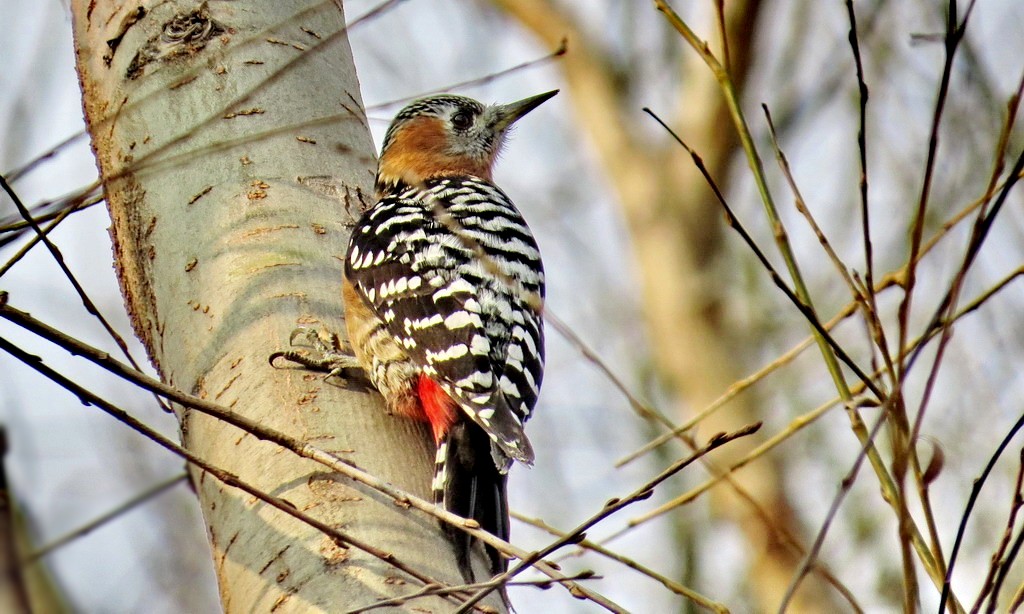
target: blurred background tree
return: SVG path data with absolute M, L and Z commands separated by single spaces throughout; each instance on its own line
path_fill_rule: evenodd
M 808 326 L 721 217 L 719 205 L 685 153 L 641 108 L 652 108 L 701 155 L 746 229 L 784 272 L 721 93 L 700 58 L 649 3 L 491 0 L 456 4 L 409 0 L 350 33 L 377 143 L 397 105 L 374 107 L 379 102 L 432 91 L 545 54 L 567 40 L 568 52 L 558 60 L 460 91 L 483 100 L 510 100 L 558 86 L 565 92 L 518 131 L 497 178 L 524 210 L 546 255 L 552 313 L 564 321 L 642 403 L 678 425 L 701 413 L 732 386 L 808 337 Z M 738 611 L 775 610 L 861 447 L 839 406 L 792 435 L 787 427 L 837 394 L 819 353 L 811 348 L 696 424 L 696 439 L 754 420 L 765 420 L 761 441 L 785 433 L 781 443 L 694 502 L 653 516 L 652 512 L 706 479 L 696 468 L 665 484 L 653 498 L 588 533 L 593 542 L 615 535 L 607 546 Z M 728 1 L 720 23 L 713 2 L 678 3 L 677 10 L 729 67 L 795 255 L 822 321 L 839 312 L 853 297 L 802 216 L 777 166 L 759 104 L 768 105 L 804 200 L 839 256 L 863 277 L 867 271 L 860 218 L 857 84 L 845 6 L 811 0 Z M 552 332 L 544 394 L 530 432 L 538 451 L 537 468 L 512 474 L 512 508 L 565 530 L 687 451 L 677 440 L 616 469 L 616 461 L 666 430 L 661 423 L 641 417 L 579 344 Z M 7 471 L 42 545 L 179 471 L 182 463 L 76 403 L 3 356 L 0 386 L 11 445 Z M 947 3 L 929 0 L 898 3 L 855 1 L 869 102 L 866 136 L 875 282 L 904 266 L 923 180 L 943 59 Z M 973 481 L 1021 412 L 1022 287 L 1012 282 L 956 326 L 915 448 L 925 461 L 938 449 L 946 461 L 929 488 L 937 532 L 947 557 Z M 192 493 L 179 487 L 45 557 L 78 610 L 96 611 L 212 611 L 218 606 L 208 551 Z M 938 141 L 934 179 L 922 228 L 927 239 L 986 191 L 1010 100 L 1024 71 L 1024 7 L 1013 0 L 997 0 L 976 5 L 954 64 Z M 67 12 L 55 1 L 34 9 L 12 0 L 0 0 L 10 24 L 0 40 L 7 66 L 0 95 L 0 170 L 7 173 L 82 129 Z M 900 607 L 911 579 L 901 557 L 897 515 L 880 496 L 877 476 L 861 470 L 817 559 L 865 610 Z M 20 306 L 94 345 L 112 346 L 83 312 L 47 254 L 37 248 L 0 279 Z M 968 529 L 952 587 L 968 608 L 980 591 L 1012 501 L 1018 458 L 1008 453 L 985 488 Z M 95 206 L 70 218 L 53 235 L 99 307 L 124 332 L 130 331 L 110 266 L 105 211 Z M 1023 263 L 1021 196 L 1013 193 L 964 284 L 962 304 L 999 285 Z M 920 263 L 907 327 L 911 339 L 923 330 L 961 265 L 971 220 L 953 227 Z M 634 612 L 684 611 L 689 602 L 653 581 L 599 555 L 583 554 L 564 566 L 595 569 L 606 578 L 594 586 Z M 27 204 L 55 199 L 96 179 L 89 147 L 79 139 L 14 184 Z M 4 322 L 0 334 L 68 370 L 173 436 L 176 426 L 144 393 L 78 364 Z M 863 319 L 854 317 L 836 329 L 835 338 L 869 373 L 884 362 L 870 347 Z M 793 610 L 854 609 L 822 574 L 809 576 Z M 593 611 L 563 593 L 513 589 L 513 601 L 522 612 Z M 903 389 L 912 420 L 936 352 L 931 348 L 910 372 Z M 893 285 L 877 295 L 877 310 L 895 345 L 902 291 Z M 708 471 L 720 473 L 760 441 L 717 452 Z M 513 540 L 531 548 L 546 544 L 546 535 L 517 522 Z M 939 592 L 917 567 L 921 606 L 934 610 Z M 1009 166 L 1024 142 L 1016 124 L 1008 133 Z M 1003 605 L 1022 579 L 1015 567 L 1004 585 Z M 348 1 L 350 18 L 375 6 L 370 0 Z M 910 513 L 924 531 L 922 509 L 908 496 Z M 888 437 L 879 437 L 879 450 L 892 467 Z M 868 408 L 863 419 L 871 425 L 880 414 Z

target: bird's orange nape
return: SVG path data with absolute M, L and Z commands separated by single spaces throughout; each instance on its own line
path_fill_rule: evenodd
M 440 119 L 432 117 L 420 117 L 409 121 L 397 131 L 390 146 L 382 154 L 378 170 L 378 182 L 394 185 L 400 182 L 409 185 L 418 185 L 428 178 L 465 175 L 491 179 L 491 158 L 475 159 L 468 156 L 454 156 L 447 153 L 448 140 L 444 124 Z

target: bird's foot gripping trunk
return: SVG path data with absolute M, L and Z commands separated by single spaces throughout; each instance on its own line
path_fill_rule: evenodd
M 470 421 L 460 421 L 452 426 L 439 446 L 434 485 L 435 502 L 454 514 L 477 521 L 482 529 L 507 542 L 509 535 L 509 517 L 506 490 L 507 475 L 499 471 L 492 459 L 490 439 L 480 427 Z M 466 582 L 476 582 L 472 568 L 471 551 L 474 540 L 466 533 L 444 522 L 443 527 L 453 544 L 459 568 Z M 507 561 L 502 554 L 490 546 L 485 546 L 492 577 L 507 570 Z
M 358 388 L 370 385 L 368 376 L 352 352 L 335 333 L 322 331 L 305 327 L 300 327 L 292 331 L 288 343 L 300 350 L 283 350 L 272 353 L 268 359 L 269 363 L 276 368 L 278 359 L 297 364 L 312 370 L 327 373 L 326 378 L 337 377 L 345 382 L 355 384 Z

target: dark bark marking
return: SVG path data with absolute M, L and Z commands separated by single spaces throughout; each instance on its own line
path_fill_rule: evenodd
M 198 7 L 186 13 L 179 13 L 166 23 L 159 34 L 149 39 L 139 50 L 127 68 L 126 75 L 127 80 L 133 80 L 141 76 L 147 65 L 156 62 L 166 62 L 196 54 L 205 48 L 209 41 L 227 32 L 226 27 L 210 17 L 206 1 Z
M 111 64 L 115 53 L 129 29 L 141 20 L 147 13 L 146 8 L 140 5 L 134 10 L 130 11 L 125 15 L 117 29 L 117 34 L 112 38 L 106 41 L 109 50 L 103 57 L 104 63 L 108 68 Z

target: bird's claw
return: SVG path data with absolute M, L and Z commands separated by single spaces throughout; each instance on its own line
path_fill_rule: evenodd
M 302 350 L 283 350 L 272 353 L 268 358 L 270 365 L 279 368 L 275 361 L 280 359 L 300 365 L 311 370 L 326 373 L 325 380 L 335 377 L 347 381 L 367 381 L 366 375 L 358 361 L 346 344 L 342 342 L 339 336 L 332 332 L 325 332 L 307 327 L 298 327 L 289 335 L 289 344 Z
M 293 346 L 308 348 L 322 354 L 351 354 L 350 348 L 345 345 L 336 333 L 307 327 L 298 327 L 292 331 L 289 337 L 289 344 Z

